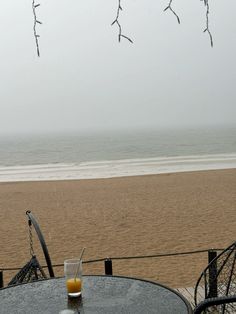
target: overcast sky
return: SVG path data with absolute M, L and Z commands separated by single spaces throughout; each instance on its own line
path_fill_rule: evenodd
M 133 40 L 133 45 L 123 38 L 120 44 L 117 40 L 118 30 L 117 25 L 110 26 L 117 12 L 117 0 L 40 0 L 41 6 L 37 8 L 38 19 L 44 23 L 37 26 L 39 37 L 41 57 L 37 57 L 33 31 L 33 18 L 30 0 L 5 0 L 1 2 L 0 19 L 0 37 L 1 41 L 0 58 L 0 130 L 1 134 L 7 133 L 88 130 L 93 129 L 159 127 L 236 124 L 236 61 L 236 24 L 235 20 L 236 0 L 210 0 L 210 27 L 214 42 L 214 49 L 210 47 L 209 36 L 204 32 L 206 8 L 201 0 L 173 0 L 173 6 L 181 20 L 180 26 L 171 11 L 162 12 L 169 1 L 121 0 L 123 10 L 120 17 L 123 33 Z

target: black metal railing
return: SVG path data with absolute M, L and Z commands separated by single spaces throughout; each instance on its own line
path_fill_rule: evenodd
M 213 258 L 215 258 L 216 255 L 218 251 L 223 251 L 223 249 L 202 249 L 204 250 L 199 250 L 182 252 L 164 253 L 149 255 L 128 256 L 116 257 L 118 256 L 113 257 L 109 257 L 96 259 L 87 260 L 83 261 L 83 264 L 88 264 L 102 262 L 104 263 L 104 271 L 105 275 L 112 275 L 113 273 L 113 266 L 112 261 L 119 260 L 145 259 L 154 258 L 166 257 L 175 256 L 191 255 L 193 254 L 208 253 L 208 261 L 211 262 Z M 11 268 L 1 268 L 0 271 L 0 287 L 1 289 L 4 285 L 3 278 L 3 272 L 10 271 L 18 271 L 22 268 L 17 267 L 13 267 Z M 60 264 L 56 264 L 52 265 L 53 268 L 62 267 L 65 265 L 61 262 Z M 48 266 L 43 264 L 42 268 L 47 268 Z M 212 280 L 212 285 L 213 285 L 212 289 L 214 289 L 214 283 Z

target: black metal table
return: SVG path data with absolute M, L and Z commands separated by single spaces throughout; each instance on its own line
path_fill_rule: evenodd
M 68 314 L 72 313 L 91 314 L 142 314 L 156 313 L 161 314 L 183 314 L 192 313 L 191 305 L 179 294 L 173 290 L 154 282 L 125 277 L 109 276 L 84 276 L 83 290 L 81 299 L 68 299 L 67 297 L 64 278 L 51 279 L 20 285 L 4 288 L 0 290 L 0 314 L 41 314 Z

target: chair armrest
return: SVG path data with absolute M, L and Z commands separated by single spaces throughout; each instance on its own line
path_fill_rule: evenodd
M 228 296 L 212 298 L 206 299 L 198 304 L 194 310 L 194 314 L 198 314 L 202 313 L 202 311 L 211 306 L 216 305 L 220 305 L 232 303 L 236 302 L 236 295 L 231 295 L 233 296 Z

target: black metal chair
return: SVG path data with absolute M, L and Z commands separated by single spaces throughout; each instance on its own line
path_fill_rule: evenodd
M 229 313 L 236 313 L 236 242 L 233 243 L 219 254 L 220 255 L 215 256 L 202 273 L 198 280 L 195 288 L 194 299 L 196 306 L 195 313 L 201 313 L 201 311 L 206 311 L 203 313 L 220 313 L 224 314 Z
M 13 285 L 30 282 L 42 279 L 46 279 L 48 277 L 47 276 L 39 262 L 36 256 L 34 251 L 33 244 L 32 225 L 33 225 L 38 236 L 45 258 L 49 274 L 49 276 L 53 278 L 54 277 L 54 273 L 49 253 L 44 238 L 37 221 L 31 212 L 32 211 L 27 211 L 26 214 L 28 217 L 29 234 L 30 246 L 30 253 L 31 257 L 30 261 L 25 264 L 20 270 L 12 279 L 8 284 L 9 285 Z
M 224 313 L 235 313 L 235 308 L 232 303 L 236 303 L 236 295 L 233 296 L 220 297 L 214 298 L 210 298 L 203 301 L 199 303 L 197 307 L 194 310 L 194 314 L 207 313 L 222 313 L 222 309 L 227 307 L 225 306 L 227 305 L 228 307 L 227 312 Z

